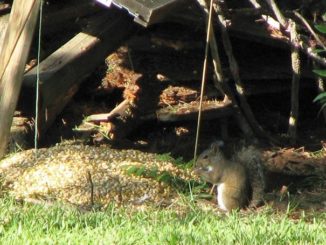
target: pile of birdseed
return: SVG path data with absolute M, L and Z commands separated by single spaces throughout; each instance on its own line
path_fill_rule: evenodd
M 34 150 L 29 150 L 13 154 L 0 161 L 0 173 L 2 189 L 11 195 L 20 200 L 63 201 L 77 206 L 102 205 L 106 205 L 112 202 L 119 205 L 132 205 L 170 203 L 178 196 L 177 190 L 167 183 L 158 180 L 158 179 L 147 176 L 131 174 L 126 171 L 132 167 L 135 169 L 148 169 L 157 171 L 156 176 L 160 173 L 168 173 L 173 177 L 186 182 L 194 178 L 193 174 L 189 171 L 180 169 L 168 161 L 158 160 L 157 155 L 134 150 L 118 150 L 107 147 L 99 147 L 80 145 L 70 145 L 64 144 L 45 149 L 39 149 L 37 152 L 37 158 Z

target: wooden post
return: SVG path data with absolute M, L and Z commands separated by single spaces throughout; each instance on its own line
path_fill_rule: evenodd
M 9 16 L 10 16 L 9 14 L 5 14 L 5 15 L 0 16 L 0 47 L 2 47 L 4 36 L 4 35 L 6 31 L 9 20 Z
M 13 4 L 12 10 L 10 15 L 8 27 L 5 35 L 3 45 L 0 54 L 0 158 L 2 158 L 5 154 L 14 112 L 17 102 L 22 82 L 24 70 L 33 36 L 41 0 L 32 0 L 28 1 L 24 0 L 15 0 Z

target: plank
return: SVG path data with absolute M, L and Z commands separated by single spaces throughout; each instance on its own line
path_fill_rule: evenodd
M 118 12 L 111 12 L 113 13 L 93 17 L 90 21 L 90 26 L 89 30 L 78 34 L 43 61 L 40 63 L 40 82 L 41 80 L 40 91 L 41 103 L 39 108 L 39 126 L 38 131 L 41 137 L 50 126 L 58 115 L 77 91 L 82 81 L 97 67 L 104 61 L 105 57 L 119 45 L 135 28 L 131 18 Z M 35 67 L 27 73 L 24 77 L 23 85 L 28 94 L 33 93 L 37 71 Z
M 14 1 L 12 11 L 10 15 L 8 27 L 4 39 L 0 56 L 0 135 L 0 158 L 2 158 L 6 151 L 12 120 L 16 106 L 22 82 L 23 74 L 27 58 L 32 40 L 38 14 L 40 4 L 41 0 L 33 0 L 29 1 L 19 0 Z

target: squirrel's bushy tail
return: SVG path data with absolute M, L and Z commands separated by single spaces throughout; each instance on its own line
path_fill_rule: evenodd
M 260 150 L 254 146 L 250 145 L 252 146 L 247 146 L 243 147 L 239 150 L 235 156 L 235 160 L 238 161 L 246 167 L 248 171 L 251 184 L 252 184 L 253 193 L 251 206 L 260 206 L 263 202 L 263 198 L 266 187 L 266 180 L 265 173 L 262 161 L 262 154 Z

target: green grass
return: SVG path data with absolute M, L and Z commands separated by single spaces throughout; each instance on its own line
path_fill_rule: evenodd
M 58 205 L 49 207 L 29 204 L 20 204 L 8 198 L 0 200 L 0 244 L 323 244 L 326 240 L 326 233 L 325 214 L 319 214 L 312 218 L 302 217 L 298 219 L 291 219 L 288 214 L 277 214 L 267 208 L 262 212 L 252 212 L 247 214 L 235 213 L 229 215 L 219 214 L 209 211 L 201 210 L 190 204 L 182 213 L 166 209 L 149 209 L 145 211 L 138 211 L 109 207 L 105 210 L 99 211 L 80 212 L 76 209 Z

